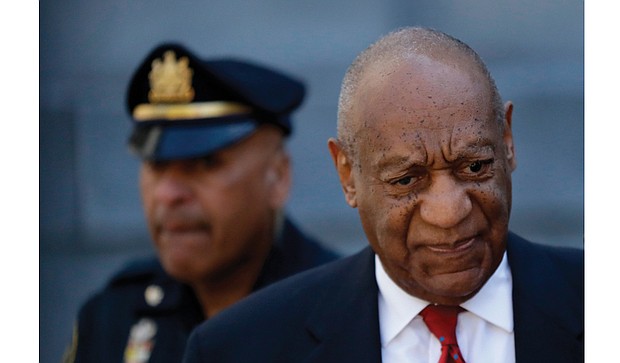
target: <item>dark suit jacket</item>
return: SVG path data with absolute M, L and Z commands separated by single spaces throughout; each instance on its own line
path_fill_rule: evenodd
M 66 360 L 68 362 L 108 363 L 122 362 L 131 328 L 140 320 L 146 318 L 153 322 L 157 328 L 156 334 L 150 339 L 153 343 L 149 363 L 177 363 L 181 361 L 190 331 L 205 319 L 201 308 L 191 288 L 175 280 L 164 271 L 156 257 L 145 260 L 134 261 L 126 268 L 115 275 L 104 289 L 89 299 L 80 310 L 75 338 Z M 280 238 L 274 245 L 254 288 L 257 290 L 274 282 L 299 272 L 333 260 L 338 257 L 316 241 L 303 234 L 294 224 L 286 220 Z M 163 293 L 161 302 L 150 306 L 145 299 L 145 289 L 156 285 Z
M 265 289 L 197 328 L 192 334 L 185 355 L 184 363 L 205 362 L 215 363 L 266 362 L 340 363 L 344 362 L 371 363 L 381 362 L 377 297 L 378 292 L 374 272 L 374 254 L 369 247 L 357 254 L 290 278 Z M 513 290 L 516 354 L 517 362 L 583 362 L 583 330 L 584 324 L 583 305 L 583 250 L 557 248 L 533 244 L 511 233 L 508 242 L 508 256 L 513 278 Z

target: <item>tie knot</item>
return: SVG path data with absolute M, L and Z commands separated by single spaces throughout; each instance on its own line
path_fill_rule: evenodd
M 430 305 L 423 309 L 420 313 L 425 323 L 429 329 L 439 340 L 442 345 L 456 345 L 457 343 L 455 330 L 457 322 L 458 315 L 463 309 L 459 306 Z

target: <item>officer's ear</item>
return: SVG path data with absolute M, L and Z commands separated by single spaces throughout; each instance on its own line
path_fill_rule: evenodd
M 270 190 L 270 201 L 271 207 L 275 210 L 279 210 L 283 208 L 288 198 L 292 182 L 291 180 L 290 157 L 284 149 L 280 149 L 275 154 L 265 174 L 266 182 Z
M 353 208 L 357 208 L 355 181 L 352 172 L 352 161 L 350 157 L 339 141 L 331 137 L 328 141 L 328 148 L 337 171 L 347 204 Z

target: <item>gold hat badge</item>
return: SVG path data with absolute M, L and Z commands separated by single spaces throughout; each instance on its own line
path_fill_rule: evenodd
M 150 89 L 148 97 L 150 103 L 138 105 L 133 112 L 134 119 L 138 121 L 160 120 L 164 119 L 171 120 L 186 120 L 250 114 L 253 110 L 246 105 L 240 103 L 227 101 L 213 101 L 192 103 L 195 93 L 192 84 L 193 71 L 189 66 L 189 61 L 188 57 L 181 57 L 178 61 L 174 51 L 170 50 L 165 52 L 162 59 L 155 59 L 152 63 L 152 68 L 149 77 Z
M 192 101 L 194 97 L 194 90 L 191 83 L 192 79 L 193 71 L 189 66 L 189 61 L 187 57 L 182 57 L 177 61 L 174 51 L 169 50 L 164 53 L 163 60 L 157 59 L 152 62 L 152 69 L 149 75 L 149 80 L 151 89 L 147 97 L 151 103 L 187 103 Z

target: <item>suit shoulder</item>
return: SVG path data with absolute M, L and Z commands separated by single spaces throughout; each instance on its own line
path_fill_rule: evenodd
M 368 247 L 361 252 L 352 256 L 345 257 L 302 272 L 277 282 L 260 290 L 209 320 L 198 329 L 217 332 L 219 333 L 221 328 L 225 331 L 255 329 L 259 331 L 265 327 L 277 324 L 290 324 L 301 323 L 314 308 L 316 304 L 322 302 L 325 295 L 339 290 L 341 285 L 350 282 L 345 276 L 351 277 L 352 271 L 358 271 L 362 269 L 361 265 L 367 263 L 372 252 Z
M 327 287 L 332 287 L 338 284 L 347 282 L 340 279 L 344 273 L 354 271 L 358 268 L 357 265 L 361 265 L 366 263 L 368 258 L 363 257 L 372 253 L 371 249 L 367 248 L 356 254 L 338 259 L 332 260 L 299 273 L 284 279 L 254 294 L 256 299 L 262 299 L 262 295 L 271 296 L 282 294 L 289 294 L 292 292 L 296 292 L 294 296 L 300 295 L 302 299 L 304 294 L 314 295 L 315 291 L 312 289 L 319 289 L 323 290 Z
M 521 254 L 526 254 L 533 258 L 537 258 L 540 256 L 544 256 L 553 260 L 562 265 L 578 266 L 584 264 L 584 249 L 562 246 L 556 246 L 529 241 L 513 233 L 509 233 L 509 253 L 511 250 Z
M 291 276 L 279 281 L 256 292 L 237 305 L 241 308 L 252 305 L 256 307 L 264 304 L 266 309 L 270 309 L 274 307 L 274 303 L 280 303 L 286 305 L 292 302 L 313 300 L 318 297 L 322 291 L 341 283 L 340 277 L 344 271 L 350 271 L 355 268 L 351 266 L 357 262 L 356 256 L 350 256 L 314 267 Z M 279 296 L 286 297 L 285 299 L 280 299 Z
M 284 263 L 290 265 L 292 269 L 299 271 L 318 266 L 337 259 L 341 257 L 340 255 L 328 248 L 315 238 L 303 232 L 291 221 L 287 218 L 285 221 L 283 232 L 279 244 L 282 249 L 284 257 Z
M 523 255 L 524 257 L 532 262 L 548 264 L 551 268 L 568 276 L 570 280 L 579 280 L 583 281 L 584 261 L 584 249 L 560 246 L 555 246 L 527 241 L 523 238 L 511 233 L 509 240 L 509 250 L 519 255 Z M 536 267 L 531 264 L 532 268 Z
M 526 294 L 534 294 L 531 300 L 546 300 L 556 304 L 569 305 L 573 307 L 574 314 L 582 314 L 584 295 L 584 253 L 582 249 L 553 246 L 531 242 L 511 233 L 508 242 L 508 258 L 513 278 L 514 289 L 519 293 Z
M 340 259 L 300 273 L 277 282 L 255 293 L 208 320 L 193 331 L 186 350 L 186 362 L 201 361 L 202 357 L 207 356 L 218 361 L 256 361 L 251 352 L 262 351 L 262 356 L 274 358 L 262 361 L 277 361 L 288 354 L 297 356 L 300 352 L 305 352 L 313 346 L 315 337 L 313 332 L 309 331 L 307 325 L 309 318 L 328 314 L 330 321 L 338 320 L 338 316 L 332 318 L 332 306 L 349 306 L 351 299 L 342 299 L 343 291 L 362 291 L 356 287 L 360 282 L 376 284 L 375 280 L 369 281 L 365 278 L 358 276 L 360 271 L 375 271 L 370 267 L 374 262 L 374 255 L 368 247 L 358 254 Z M 239 343 L 243 336 L 243 349 L 238 349 Z
M 567 281 L 577 288 L 583 289 L 585 277 L 584 274 L 584 250 L 575 248 L 538 245 L 539 248 L 545 252 L 552 264 L 558 272 L 562 273 L 565 277 Z

